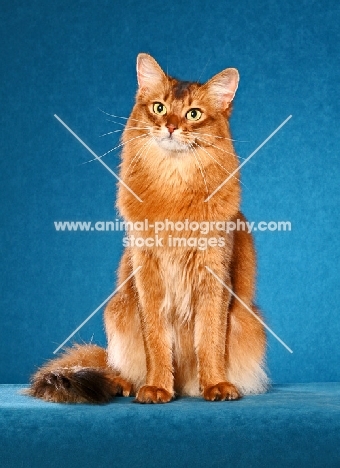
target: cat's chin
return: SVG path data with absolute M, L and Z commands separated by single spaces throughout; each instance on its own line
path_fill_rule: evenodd
M 190 149 L 189 145 L 180 142 L 174 139 L 166 138 L 162 138 L 160 139 L 156 139 L 157 144 L 164 150 L 168 152 L 173 153 L 174 157 L 180 153 L 187 153 L 191 150 Z

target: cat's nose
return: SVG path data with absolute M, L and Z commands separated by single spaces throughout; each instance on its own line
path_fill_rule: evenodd
M 168 129 L 170 136 L 173 134 L 174 130 L 176 130 L 178 127 L 179 121 L 177 115 L 176 115 L 172 113 L 167 117 L 166 126 Z
M 168 124 L 167 127 L 170 134 L 171 135 L 177 127 L 173 124 Z

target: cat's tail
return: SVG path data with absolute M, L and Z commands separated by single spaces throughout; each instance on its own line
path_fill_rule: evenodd
M 228 317 L 227 340 L 226 354 L 227 358 L 227 376 L 229 381 L 236 385 L 243 395 L 257 393 L 262 393 L 266 391 L 269 385 L 269 381 L 265 371 L 266 336 L 261 313 L 254 303 L 255 290 L 256 256 L 252 235 L 245 230 L 235 231 L 233 256 L 231 266 L 231 275 L 234 295 L 231 299 Z M 239 212 L 237 219 L 246 225 L 247 219 Z
M 132 385 L 127 382 L 109 367 L 107 363 L 107 355 L 106 350 L 95 345 L 76 345 L 71 348 L 67 349 L 62 356 L 49 361 L 34 374 L 31 379 L 31 384 L 29 388 L 25 390 L 25 394 L 46 400 L 51 402 L 74 403 L 105 403 L 111 400 L 117 395 L 129 396 L 132 392 Z

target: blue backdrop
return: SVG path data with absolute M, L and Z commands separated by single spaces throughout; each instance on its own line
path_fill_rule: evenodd
M 205 80 L 226 67 L 237 67 L 241 77 L 231 124 L 238 154 L 246 158 L 291 114 L 291 119 L 242 169 L 244 214 L 252 221 L 291 221 L 292 232 L 255 232 L 258 260 L 257 300 L 264 312 L 266 322 L 295 352 L 291 354 L 269 335 L 268 365 L 273 382 L 340 381 L 339 312 L 339 160 L 338 155 L 339 119 L 339 5 L 338 1 L 220 0 L 216 2 L 179 0 L 110 1 L 106 0 L 61 0 L 53 2 L 5 0 L 1 4 L 1 183 L 2 211 L 1 216 L 3 275 L 1 286 L 1 323 L 0 330 L 1 382 L 26 382 L 30 373 L 47 359 L 59 345 L 113 291 L 123 232 L 56 232 L 53 221 L 105 221 L 115 218 L 116 180 L 99 162 L 81 164 L 93 157 L 53 116 L 58 115 L 99 155 L 108 150 L 118 141 L 119 133 L 98 137 L 120 127 L 98 110 L 127 117 L 132 107 L 136 87 L 135 62 L 138 52 L 150 52 L 170 74 L 189 80 Z M 73 339 L 105 344 L 102 313 L 98 312 Z M 104 158 L 114 171 L 120 161 L 116 150 Z

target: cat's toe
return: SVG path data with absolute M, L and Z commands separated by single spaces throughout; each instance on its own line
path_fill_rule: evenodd
M 136 398 L 136 402 L 143 403 L 168 403 L 173 399 L 174 395 L 163 388 L 154 386 L 144 385 L 146 386 L 141 387 L 138 392 Z
M 113 393 L 116 395 L 121 395 L 125 397 L 130 397 L 133 393 L 133 388 L 132 384 L 119 376 L 115 376 L 109 379 L 112 382 L 113 388 Z
M 236 400 L 241 398 L 241 394 L 234 385 L 228 382 L 221 382 L 215 385 L 207 386 L 204 390 L 203 395 L 205 400 L 211 401 L 215 401 Z

